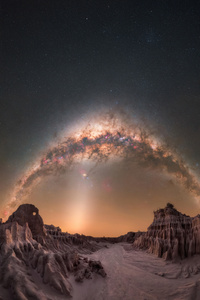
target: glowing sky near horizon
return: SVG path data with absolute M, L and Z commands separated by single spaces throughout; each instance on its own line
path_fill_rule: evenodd
M 27 202 L 37 203 L 39 207 L 45 207 L 50 200 L 52 211 L 57 206 L 61 209 L 56 215 L 62 215 L 62 211 L 66 211 L 61 222 L 54 221 L 66 231 L 97 235 L 118 235 L 126 231 L 140 229 L 144 230 L 150 220 L 151 210 L 154 208 L 160 194 L 159 185 L 164 185 L 167 193 L 161 196 L 160 203 L 172 200 L 170 189 L 178 191 L 185 191 L 189 195 L 198 199 L 200 192 L 200 186 L 197 178 L 183 159 L 176 153 L 157 138 L 149 133 L 148 129 L 139 127 L 130 117 L 119 112 L 108 112 L 96 117 L 86 126 L 68 136 L 63 138 L 58 144 L 46 149 L 38 164 L 34 163 L 16 184 L 12 197 L 8 201 L 4 212 L 8 214 L 22 203 Z M 135 216 L 149 207 L 149 214 L 142 222 Z M 46 217 L 47 213 L 43 212 L 46 224 L 53 221 Z M 116 221 L 120 226 L 112 226 Z M 179 203 L 179 196 L 175 201 Z M 130 208 L 132 212 L 129 216 Z M 116 167 L 120 169 L 115 171 Z

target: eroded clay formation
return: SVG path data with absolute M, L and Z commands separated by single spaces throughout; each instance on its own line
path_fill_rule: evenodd
M 164 209 L 160 209 L 154 212 L 154 219 L 152 224 L 148 228 L 147 232 L 140 235 L 140 237 L 136 239 L 133 244 L 134 248 L 147 249 L 147 251 L 165 259 L 175 260 L 193 256 L 195 254 L 200 254 L 200 214 L 193 218 L 181 213 L 176 210 L 172 204 L 168 203 Z
M 25 300 L 33 299 L 44 300 L 54 299 L 54 296 L 47 296 L 38 286 L 38 281 L 46 285 L 52 289 L 51 295 L 55 295 L 54 293 L 62 294 L 70 297 L 73 293 L 73 288 L 69 280 L 69 276 L 73 275 L 76 281 L 81 282 L 85 279 L 89 279 L 93 277 L 95 273 L 105 277 L 106 275 L 100 261 L 91 261 L 81 255 L 78 247 L 73 244 L 73 239 L 70 244 L 60 230 L 60 239 L 54 238 L 54 236 L 48 233 L 48 226 L 44 226 L 43 221 L 35 205 L 23 204 L 9 217 L 7 222 L 0 224 L 0 283 L 10 292 L 10 299 Z M 92 245 L 89 243 L 84 245 L 88 252 L 91 251 Z M 59 232 L 58 228 L 52 227 L 52 231 Z
M 146 232 L 130 232 L 117 238 L 97 238 L 77 234 L 71 235 L 72 234 L 62 232 L 60 228 L 52 225 L 44 225 L 38 210 L 34 205 L 26 204 L 20 206 L 8 219 L 4 224 L 0 219 L 0 285 L 4 287 L 8 296 L 6 299 L 19 300 L 27 300 L 31 299 L 42 300 L 50 300 L 57 299 L 58 295 L 66 297 L 73 296 L 73 287 L 70 278 L 74 278 L 76 282 L 81 282 L 99 275 L 105 278 L 106 274 L 100 261 L 90 260 L 85 256 L 105 246 L 107 247 L 109 243 L 127 242 L 132 244 L 134 249 L 142 249 L 154 254 L 165 259 L 174 260 L 187 258 L 195 254 L 200 254 L 200 214 L 192 218 L 177 211 L 172 204 L 168 203 L 164 209 L 160 209 L 154 212 L 154 220 Z M 4 299 L 0 294 L 0 300 Z

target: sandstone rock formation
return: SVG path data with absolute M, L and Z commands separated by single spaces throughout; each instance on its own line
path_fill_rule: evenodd
M 0 284 L 10 292 L 10 299 L 23 300 L 35 299 L 42 300 L 52 300 L 56 297 L 47 296 L 38 286 L 38 281 L 52 289 L 52 294 L 57 293 L 70 297 L 73 292 L 73 288 L 69 280 L 69 276 L 73 274 L 76 281 L 81 281 L 92 278 L 95 272 L 105 278 L 106 274 L 100 262 L 90 261 L 80 255 L 77 248 L 71 243 L 69 244 L 65 238 L 65 235 L 57 228 L 53 226 L 49 230 L 55 231 L 60 233 L 60 238 L 54 238 L 45 228 L 42 220 L 36 207 L 28 204 L 24 204 L 19 207 L 16 212 L 11 215 L 6 223 L 0 224 Z
M 25 204 L 27 205 L 20 205 L 16 211 L 9 217 L 6 223 L 15 222 L 22 226 L 28 223 L 28 225 L 31 230 L 33 237 L 37 237 L 40 236 L 44 237 L 46 235 L 42 218 L 41 217 L 38 210 L 34 205 L 30 204 Z
M 152 224 L 148 228 L 147 232 L 143 234 L 134 241 L 133 245 L 135 248 L 146 249 L 151 253 L 152 253 L 167 260 L 169 259 L 176 260 L 180 258 L 182 259 L 200 253 L 200 215 L 193 218 L 190 217 L 177 211 L 172 204 L 168 203 L 164 209 L 160 209 L 154 212 L 154 219 Z

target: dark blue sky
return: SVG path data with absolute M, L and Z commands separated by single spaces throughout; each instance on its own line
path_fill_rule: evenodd
M 87 117 L 87 113 L 98 113 L 99 107 L 103 106 L 109 109 L 124 108 L 135 114 L 140 119 L 152 125 L 159 134 L 174 148 L 179 150 L 198 172 L 200 161 L 200 54 L 200 6 L 198 1 L 128 1 L 124 0 L 106 1 L 102 0 L 80 1 L 38 1 L 2 0 L 0 6 L 0 63 L 1 67 L 0 84 L 0 159 L 1 163 L 0 178 L 0 186 L 3 196 L 19 172 L 25 168 L 51 140 L 55 139 L 63 129 L 75 122 Z

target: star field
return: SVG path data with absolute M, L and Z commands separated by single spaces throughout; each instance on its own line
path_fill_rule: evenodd
M 92 193 L 94 199 L 99 199 L 99 211 L 107 208 L 103 200 L 104 191 L 110 198 L 114 197 L 118 184 L 127 208 L 122 214 L 127 215 L 129 204 L 135 203 L 135 210 L 140 211 L 142 203 L 155 209 L 159 206 L 159 197 L 161 202 L 174 197 L 178 209 L 182 204 L 187 214 L 193 214 L 198 208 L 200 149 L 199 131 L 200 127 L 200 55 L 200 6 L 198 1 L 95 1 L 26 1 L 2 0 L 0 7 L 0 31 L 1 37 L 0 50 L 1 64 L 0 87 L 0 134 L 1 138 L 0 151 L 0 210 L 2 217 L 8 209 L 7 205 L 13 201 L 38 201 L 33 195 L 37 189 L 51 181 L 51 175 L 61 181 L 57 166 L 63 166 L 66 176 L 66 182 L 70 182 L 70 172 L 74 187 L 81 177 L 80 192 L 83 188 L 85 194 Z M 109 125 L 92 138 L 96 127 L 108 113 L 120 114 L 120 121 Z M 108 178 L 106 172 L 111 156 L 119 157 L 117 148 L 125 160 L 116 163 L 119 168 L 127 164 L 127 173 L 123 171 L 123 179 L 114 165 L 110 166 Z M 140 139 L 142 131 L 148 134 L 149 139 L 141 142 L 134 140 L 134 132 L 129 132 L 132 127 L 137 128 Z M 39 197 L 42 210 L 48 201 L 46 195 Z M 72 202 L 58 198 L 59 208 Z M 132 173 L 135 182 L 130 188 L 126 185 Z M 77 172 L 73 171 L 82 155 L 84 159 Z M 138 182 L 135 176 L 143 173 L 146 180 Z M 109 209 L 118 213 L 119 209 L 113 202 Z M 94 168 L 94 172 L 84 165 L 88 161 Z M 182 193 L 187 190 L 188 204 Z M 169 185 L 169 192 L 159 192 Z M 71 167 L 65 168 L 69 161 L 73 162 Z M 50 207 L 54 208 L 53 193 Z M 36 176 L 41 183 L 35 186 Z M 95 169 L 94 156 L 99 165 Z M 125 130 L 117 133 L 116 127 Z M 155 187 L 150 191 L 149 182 Z M 136 225 L 129 222 L 127 228 Z M 82 132 L 79 137 L 74 135 L 78 132 Z M 52 174 L 43 177 L 44 172 Z M 158 155 L 157 147 L 162 147 Z M 106 158 L 102 163 L 100 157 Z M 87 187 L 82 188 L 87 181 Z M 120 205 L 120 199 L 115 201 Z M 137 161 L 137 166 L 132 162 Z M 160 179 L 156 179 L 159 173 Z

